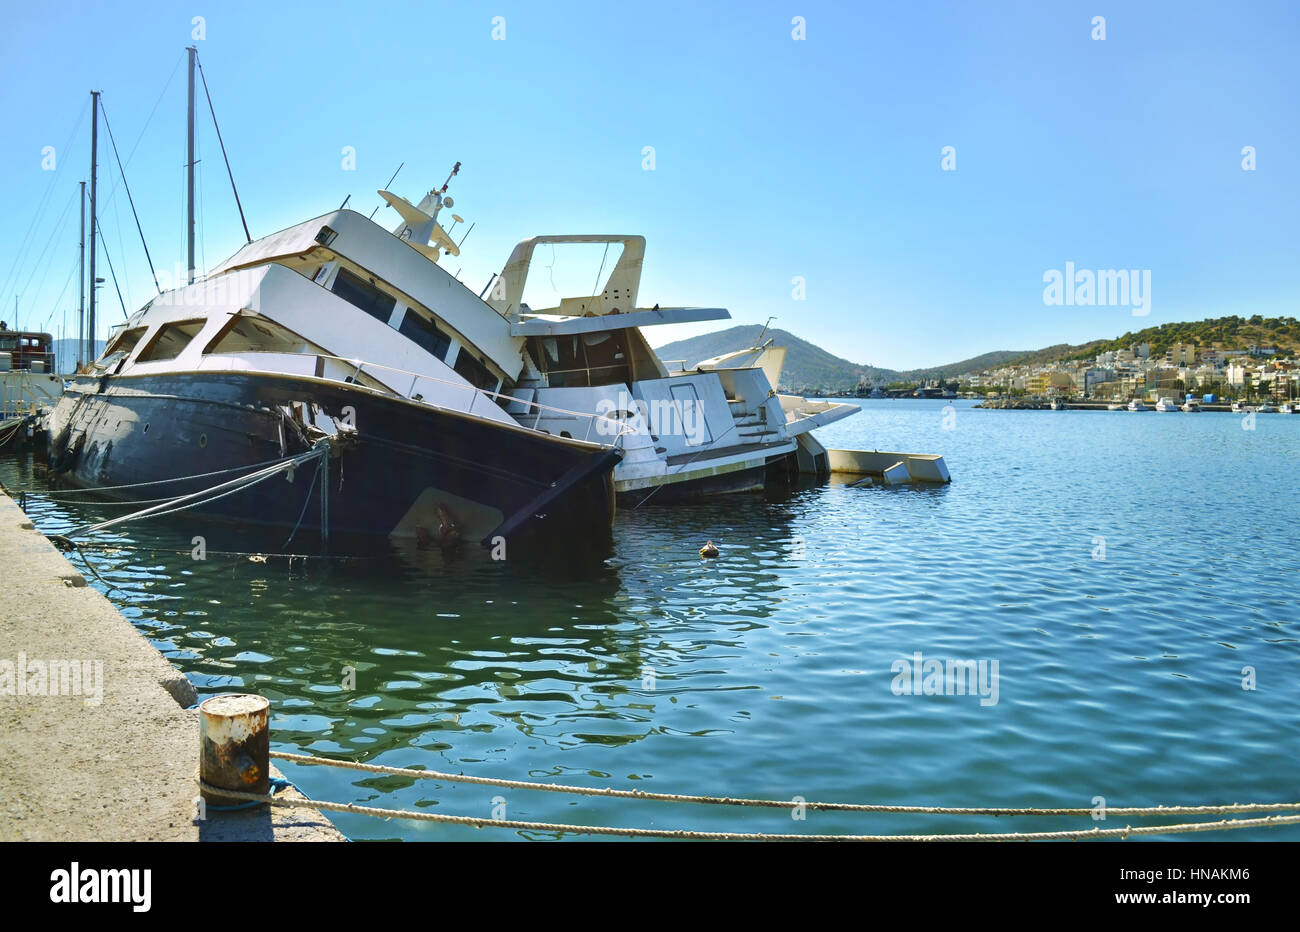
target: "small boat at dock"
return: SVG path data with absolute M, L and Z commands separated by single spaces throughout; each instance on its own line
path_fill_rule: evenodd
M 63 391 L 63 384 L 57 373 L 51 333 L 10 330 L 6 322 L 0 321 L 0 419 L 6 419 L 25 414 L 39 413 L 53 406 Z

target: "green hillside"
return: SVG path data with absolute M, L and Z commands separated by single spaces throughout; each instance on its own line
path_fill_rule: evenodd
M 1044 359 L 1033 358 L 1049 351 L 1041 350 L 1022 358 L 1016 362 L 1052 361 L 1058 359 L 1086 359 L 1103 352 L 1127 348 L 1135 344 L 1150 343 L 1152 357 L 1161 356 L 1175 343 L 1195 344 L 1199 349 L 1245 349 L 1251 345 L 1275 346 L 1280 354 L 1293 356 L 1300 352 L 1300 321 L 1291 317 L 1266 318 L 1256 315 L 1249 318 L 1233 316 L 1190 322 L 1169 323 L 1128 332 L 1112 340 L 1099 340 L 1080 345 L 1048 348 L 1056 354 Z

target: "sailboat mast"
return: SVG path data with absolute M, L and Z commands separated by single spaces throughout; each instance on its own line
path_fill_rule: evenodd
M 192 284 L 195 279 L 195 223 L 194 214 L 195 174 L 194 170 L 195 160 L 194 144 L 195 140 L 195 66 L 197 51 L 196 47 L 192 46 L 187 48 L 188 54 L 188 97 L 187 120 L 187 257 L 188 283 Z
M 84 358 L 83 351 L 83 345 L 85 325 L 85 231 L 86 209 L 86 181 L 81 181 L 80 186 L 81 190 L 80 211 L 80 226 L 79 295 L 78 337 L 76 366 L 73 371 L 78 371 Z
M 89 309 L 87 317 L 86 343 L 86 353 L 83 359 L 87 363 L 94 358 L 96 323 L 96 263 L 97 241 L 96 231 L 97 185 L 97 133 L 99 92 L 92 90 L 92 129 L 90 179 L 90 244 L 89 267 Z

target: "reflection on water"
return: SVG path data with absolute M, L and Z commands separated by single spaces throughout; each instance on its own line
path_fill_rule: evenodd
M 826 445 L 944 453 L 956 481 L 938 489 L 856 489 L 834 482 L 780 494 L 620 512 L 610 557 L 596 566 L 569 562 L 559 546 L 546 567 L 495 561 L 474 548 L 449 561 L 437 550 L 397 549 L 350 561 L 232 555 L 230 541 L 211 537 L 206 561 L 190 557 L 196 528 L 174 519 L 136 524 L 97 539 L 87 558 L 125 614 L 206 694 L 236 689 L 260 692 L 273 700 L 273 744 L 285 750 L 454 772 L 681 792 L 946 805 L 1089 805 L 1100 794 L 1112 805 L 1300 799 L 1290 765 L 1300 747 L 1293 700 L 1300 664 L 1297 624 L 1294 480 L 1279 464 L 1300 454 L 1300 418 L 1262 418 L 1254 435 L 1242 431 L 1233 417 L 980 411 L 958 404 L 954 430 L 944 430 L 940 402 L 867 402 L 863 414 L 821 432 Z M 1074 819 L 1036 822 L 810 813 L 800 822 L 785 811 L 738 811 L 580 798 L 286 766 L 309 796 L 375 805 L 487 816 L 499 795 L 514 819 L 743 831 L 868 832 L 1092 828 Z M 999 660 L 999 702 L 983 707 L 975 696 L 895 696 L 891 665 L 917 651 L 933 657 Z M 353 838 L 507 838 L 511 833 L 339 816 L 339 827 Z M 56 532 L 112 510 L 32 501 L 29 509 L 41 530 Z M 40 466 L 12 456 L 0 461 L 0 479 L 11 488 L 41 486 Z M 710 538 L 722 548 L 717 560 L 700 560 L 697 548 Z M 1289 830 L 1208 837 L 1299 838 Z M 1259 671 L 1256 692 L 1240 688 L 1247 664 Z

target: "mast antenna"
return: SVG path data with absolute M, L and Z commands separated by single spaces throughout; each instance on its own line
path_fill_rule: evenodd
M 195 279 L 195 217 L 194 213 L 195 183 L 195 68 L 197 48 L 191 45 L 187 48 L 188 56 L 187 138 L 187 283 L 192 284 Z
M 82 352 L 84 348 L 86 282 L 85 277 L 85 257 L 86 253 L 85 236 L 86 204 L 86 181 L 80 181 L 80 232 L 79 255 L 79 302 L 77 356 L 77 364 L 73 371 L 79 370 L 83 356 Z
M 89 285 L 89 306 L 86 322 L 86 353 L 83 359 L 88 363 L 95 357 L 96 307 L 96 293 L 97 213 L 97 135 L 99 91 L 92 91 L 92 121 L 90 183 L 90 222 Z
M 404 165 L 404 160 L 394 172 L 389 181 L 385 186 L 385 190 L 390 190 L 393 182 Z M 377 205 L 372 211 L 368 218 L 372 220 L 380 205 Z

